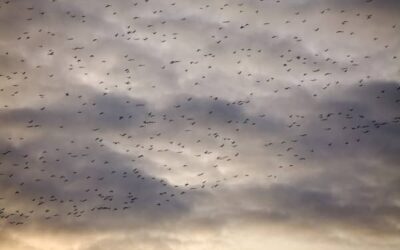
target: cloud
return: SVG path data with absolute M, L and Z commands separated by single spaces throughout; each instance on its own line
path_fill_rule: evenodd
M 398 67 L 400 53 L 398 1 L 256 1 L 245 3 L 234 1 L 221 2 L 177 1 L 100 2 L 96 1 L 19 1 L 0 2 L 0 216 L 1 234 L 0 249 L 76 249 L 80 250 L 111 249 L 263 249 L 267 247 L 288 250 L 315 249 L 397 249 L 400 220 L 399 126 L 400 78 Z

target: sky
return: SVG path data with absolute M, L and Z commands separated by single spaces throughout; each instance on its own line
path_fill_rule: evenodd
M 0 250 L 266 250 L 395 250 L 400 249 L 400 3 L 395 0 L 130 0 L 0 0 Z

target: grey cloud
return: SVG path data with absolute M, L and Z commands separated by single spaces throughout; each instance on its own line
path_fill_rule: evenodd
M 397 35 L 399 25 L 397 1 L 292 1 L 214 2 L 185 1 L 169 2 L 151 0 L 134 2 L 64 1 L 20 1 L 0 2 L 0 98 L 0 205 L 1 249 L 83 249 L 265 249 L 266 244 L 278 249 L 397 249 L 400 218 L 399 211 L 399 112 L 400 99 L 398 63 L 400 41 Z M 16 226 L 9 223 L 22 219 L 25 214 L 30 216 L 23 225 Z M 111 211 L 89 210 L 103 205 L 119 209 Z M 134 196 L 140 197 L 131 204 L 126 204 Z M 112 193 L 112 201 L 106 201 L 104 197 Z M 38 205 L 41 195 L 47 203 Z

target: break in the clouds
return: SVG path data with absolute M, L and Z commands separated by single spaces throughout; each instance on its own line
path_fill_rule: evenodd
M 150 0 L 130 1 L 64 0 L 0 0 L 0 249 L 49 250 L 152 250 L 248 249 L 317 250 L 394 250 L 400 248 L 400 15 L 400 3 L 393 0 L 279 0 L 226 1 Z

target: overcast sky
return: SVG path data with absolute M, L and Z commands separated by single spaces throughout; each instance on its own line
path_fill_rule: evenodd
M 269 250 L 398 250 L 400 246 L 400 2 L 395 0 L 175 0 L 100 1 L 94 0 L 0 0 L 0 250 Z

